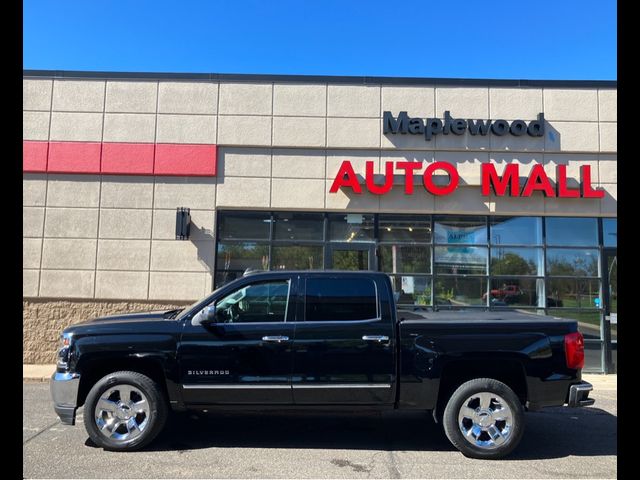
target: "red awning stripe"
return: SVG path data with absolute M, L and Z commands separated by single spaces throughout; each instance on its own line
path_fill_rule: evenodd
M 132 175 L 215 176 L 217 172 L 217 146 L 198 144 L 162 144 L 140 143 L 31 141 L 23 140 L 23 172 L 28 173 L 103 174 Z

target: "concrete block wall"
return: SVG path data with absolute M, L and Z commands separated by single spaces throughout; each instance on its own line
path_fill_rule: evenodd
M 214 260 L 215 208 L 339 211 L 611 216 L 617 213 L 617 94 L 613 88 L 544 88 L 371 85 L 347 85 L 327 83 L 253 82 L 24 78 L 24 140 L 218 144 L 218 175 L 214 177 L 190 177 L 24 174 L 24 270 L 23 293 L 25 297 L 158 301 L 194 300 L 211 291 Z M 456 165 L 462 186 L 451 196 L 433 197 L 417 184 L 413 196 L 405 195 L 400 184 L 385 196 L 328 191 L 341 163 L 350 159 L 357 173 L 364 175 L 365 161 L 374 161 L 375 173 L 381 173 L 387 161 L 449 162 Z M 570 177 L 577 177 L 581 165 L 591 165 L 593 181 L 607 192 L 603 200 L 545 198 L 537 194 L 527 199 L 480 195 L 480 164 L 491 162 L 502 168 L 509 163 L 519 163 L 522 177 L 536 164 L 542 164 L 552 179 L 557 165 L 567 165 Z M 419 135 L 382 135 L 382 111 L 406 111 L 412 116 L 441 117 L 446 109 L 455 117 L 479 119 L 532 120 L 543 111 L 547 122 L 545 137 L 439 135 L 429 142 Z M 174 240 L 175 207 L 191 207 L 192 233 L 190 241 Z

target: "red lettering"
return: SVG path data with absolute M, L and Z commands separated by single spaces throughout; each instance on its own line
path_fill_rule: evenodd
M 396 165 L 397 168 L 405 171 L 405 188 L 404 190 L 405 194 L 413 194 L 413 176 L 414 170 L 421 168 L 422 164 L 419 162 L 397 162 Z
M 428 165 L 423 174 L 423 182 L 425 187 L 429 193 L 440 196 L 452 193 L 457 187 L 459 183 L 459 174 L 454 166 L 446 162 L 441 161 L 437 161 Z M 435 170 L 443 170 L 447 172 L 449 176 L 449 184 L 443 187 L 434 185 L 432 175 Z
M 362 189 L 357 180 L 357 178 L 350 161 L 347 160 L 343 161 L 335 178 L 330 188 L 330 192 L 333 193 L 337 192 L 340 187 L 348 187 L 352 188 L 353 192 L 357 194 L 362 194 Z
M 542 165 L 537 164 L 533 167 L 528 179 L 523 189 L 521 194 L 523 197 L 527 197 L 531 196 L 533 191 L 540 190 L 547 197 L 555 197 L 555 193 L 545 171 Z
M 506 164 L 502 177 L 498 175 L 494 164 L 486 163 L 481 165 L 481 172 L 482 196 L 489 196 L 492 190 L 496 196 L 505 196 L 509 187 L 511 196 L 519 196 L 519 164 Z
M 570 189 L 567 184 L 567 165 L 559 165 L 557 168 L 557 186 L 556 184 L 557 196 L 560 198 L 580 198 L 580 189 Z
M 365 165 L 366 173 L 366 186 L 371 193 L 378 195 L 382 195 L 388 193 L 391 189 L 393 185 L 393 162 L 385 162 L 385 180 L 382 186 L 374 184 L 374 161 L 366 161 Z
M 587 198 L 604 198 L 605 193 L 603 189 L 599 188 L 592 188 L 591 175 L 590 165 L 583 165 L 580 169 L 581 173 L 582 197 Z

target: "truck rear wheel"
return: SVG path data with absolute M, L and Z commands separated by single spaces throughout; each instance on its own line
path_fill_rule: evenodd
M 118 371 L 107 375 L 98 381 L 88 393 L 84 408 L 84 423 L 87 432 L 94 443 L 108 450 L 123 451 L 132 451 L 143 447 L 152 441 L 164 427 L 168 412 L 167 403 L 159 386 L 154 380 L 140 373 L 131 371 Z
M 506 384 L 490 378 L 479 378 L 468 381 L 457 388 L 447 403 L 443 416 L 443 424 L 446 435 L 452 444 L 467 457 L 482 459 L 498 459 L 504 457 L 513 451 L 519 443 L 524 431 L 524 411 L 518 397 Z

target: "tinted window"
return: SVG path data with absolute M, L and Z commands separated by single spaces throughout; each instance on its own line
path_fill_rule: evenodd
M 432 233 L 431 220 L 429 216 L 421 216 L 417 215 L 413 216 L 401 215 L 380 215 L 379 220 L 379 240 L 383 242 L 431 242 Z
M 289 289 L 289 282 L 285 280 L 274 280 L 246 285 L 232 292 L 216 303 L 216 314 L 220 323 L 274 322 L 281 322 L 285 320 Z
M 441 244 L 487 244 L 487 232 L 486 217 L 460 216 L 442 216 L 440 217 L 435 217 L 434 223 L 435 227 L 435 242 Z
M 617 247 L 617 219 L 613 218 L 605 218 L 602 220 L 603 224 L 603 240 L 604 246 L 609 247 Z
M 269 213 L 251 213 L 239 212 L 237 213 L 220 213 L 218 218 L 219 220 L 219 236 L 224 239 L 269 239 L 271 223 L 271 218 Z
M 492 217 L 490 221 L 491 225 L 491 242 L 495 244 L 506 245 L 504 244 L 538 245 L 542 244 L 542 222 L 540 217 Z
M 546 239 L 548 245 L 571 246 L 598 246 L 597 223 L 597 219 L 593 218 L 557 217 L 549 217 L 545 219 L 546 225 Z
M 374 241 L 374 215 L 352 214 L 331 214 L 329 217 L 329 238 L 331 241 L 352 242 L 357 242 L 361 241 L 368 242 Z
M 333 321 L 340 320 L 347 321 L 372 319 L 377 317 L 377 311 L 376 292 L 374 283 L 371 279 L 363 278 L 354 278 L 320 277 L 307 279 L 306 284 L 305 317 L 307 321 Z
M 323 240 L 324 218 L 322 214 L 290 213 L 283 213 L 277 212 L 274 216 L 275 240 Z

